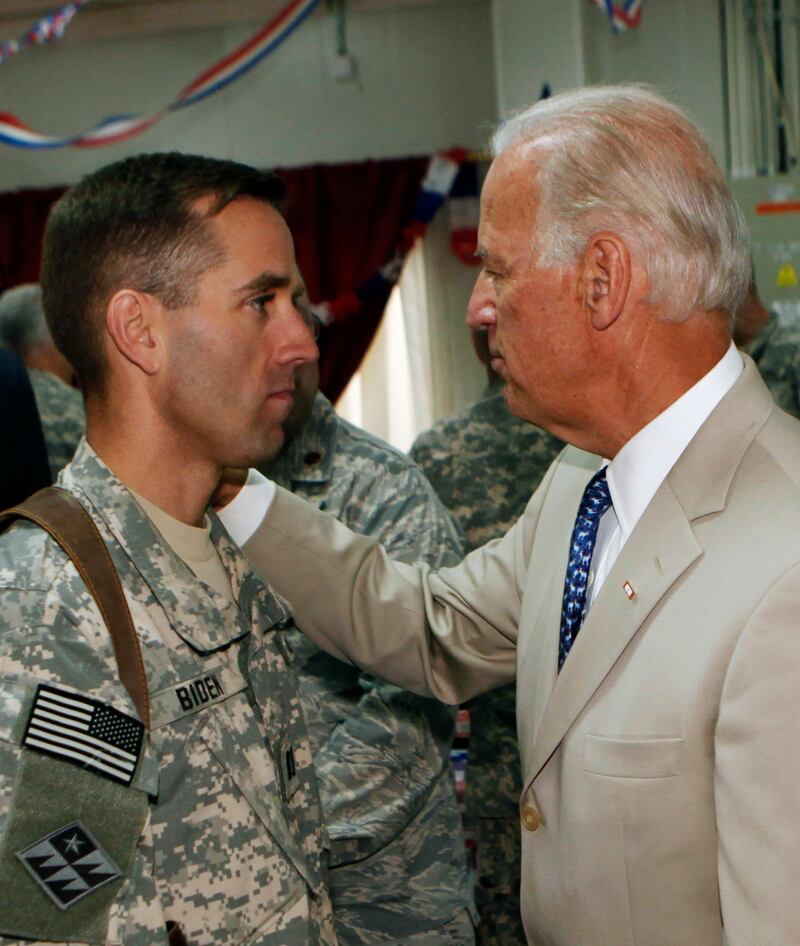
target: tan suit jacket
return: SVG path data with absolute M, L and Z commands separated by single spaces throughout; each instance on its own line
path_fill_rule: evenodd
M 295 609 L 298 624 L 324 648 L 410 688 L 456 702 L 518 677 L 518 724 L 525 787 L 521 801 L 523 845 L 523 916 L 530 943 L 546 946 L 799 946 L 800 933 L 800 424 L 777 409 L 750 361 L 743 374 L 705 423 L 654 496 L 601 589 L 560 675 L 556 672 L 561 599 L 572 523 L 584 488 L 599 460 L 569 447 L 556 462 L 516 526 L 502 539 L 472 553 L 461 565 L 438 573 L 391 564 L 379 548 L 282 491 L 246 551 Z M 321 583 L 326 594 L 307 592 Z

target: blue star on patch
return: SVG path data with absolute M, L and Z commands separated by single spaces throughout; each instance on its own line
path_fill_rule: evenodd
M 76 821 L 49 834 L 22 851 L 17 852 L 16 856 L 47 895 L 61 910 L 65 910 L 93 891 L 115 879 L 122 876 L 120 869 L 81 822 Z

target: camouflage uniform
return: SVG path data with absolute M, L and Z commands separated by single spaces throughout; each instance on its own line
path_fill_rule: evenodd
M 784 410 L 800 419 L 800 322 L 785 324 L 781 323 L 777 314 L 773 311 L 764 327 L 757 337 L 744 348 L 756 363 L 777 404 Z
M 0 926 L 2 945 L 24 937 L 33 940 L 145 946 L 166 942 L 165 921 L 179 921 L 190 946 L 306 946 L 336 943 L 322 853 L 325 841 L 308 742 L 293 673 L 287 668 L 281 632 L 292 625 L 286 608 L 258 579 L 213 515 L 212 538 L 231 583 L 233 597 L 227 600 L 200 582 L 172 552 L 125 488 L 83 441 L 60 481 L 92 514 L 119 573 L 139 635 L 150 693 L 151 731 L 132 752 L 139 757 L 129 785 L 99 770 L 95 761 L 76 764 L 58 753 L 35 751 L 30 741 L 45 698 L 83 709 L 90 699 L 99 715 L 128 735 L 139 727 L 130 698 L 119 681 L 109 634 L 73 564 L 45 532 L 27 523 L 16 525 L 0 538 Z M 96 886 L 91 867 L 71 864 L 78 851 L 96 861 L 105 884 Z M 82 884 L 91 888 L 64 909 L 59 906 Z M 110 737 L 103 728 L 92 743 L 106 751 Z M 48 880 L 52 862 L 64 870 Z
M 368 675 L 325 654 L 300 633 L 291 636 L 332 851 L 330 880 L 337 932 L 344 946 L 399 943 L 423 946 L 459 946 L 474 942 L 472 901 L 460 821 L 448 761 L 453 732 L 454 710 L 433 700 L 422 699 Z M 277 460 L 263 471 L 272 479 L 335 516 L 352 529 L 379 539 L 394 557 L 408 561 L 425 560 L 434 567 L 460 560 L 460 545 L 451 520 L 416 467 L 403 454 L 338 417 L 328 401 L 318 393 L 310 420 Z
M 59 473 L 70 461 L 85 430 L 85 416 L 82 396 L 78 390 L 69 386 L 50 372 L 29 369 L 29 376 L 34 393 L 45 439 L 52 478 L 55 480 Z
M 547 469 L 564 444 L 511 414 L 502 396 L 502 381 L 489 387 L 481 400 L 453 417 L 439 422 L 417 439 L 410 451 L 465 535 L 465 553 L 503 535 L 519 517 Z M 515 718 L 515 685 L 499 688 L 469 702 L 471 727 L 466 784 L 466 808 L 478 828 L 476 897 L 480 918 L 476 940 L 483 946 L 515 946 L 525 942 L 519 907 L 520 875 L 520 837 L 518 801 L 522 787 Z

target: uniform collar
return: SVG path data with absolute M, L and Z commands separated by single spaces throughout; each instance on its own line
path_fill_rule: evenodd
M 109 469 L 83 438 L 72 462 L 61 474 L 60 485 L 77 495 L 113 536 L 120 548 L 109 547 L 120 575 L 133 565 L 159 603 L 174 631 L 195 650 L 206 653 L 216 650 L 243 636 L 250 630 L 249 613 L 253 598 L 261 585 L 215 515 L 210 513 L 211 539 L 230 578 L 234 601 L 223 597 L 201 582 L 172 550 L 135 500 L 128 489 Z M 276 621 L 285 616 L 280 607 L 276 602 Z M 213 616 L 212 620 L 204 620 L 205 615 Z

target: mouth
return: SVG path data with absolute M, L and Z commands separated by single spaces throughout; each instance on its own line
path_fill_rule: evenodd
M 293 403 L 295 396 L 295 387 L 286 387 L 272 392 L 267 395 L 268 400 L 286 401 L 290 403 Z
M 273 411 L 278 411 L 277 417 L 281 423 L 291 412 L 294 406 L 296 393 L 294 388 L 284 388 L 269 393 L 266 398 L 266 403 L 272 406 Z

